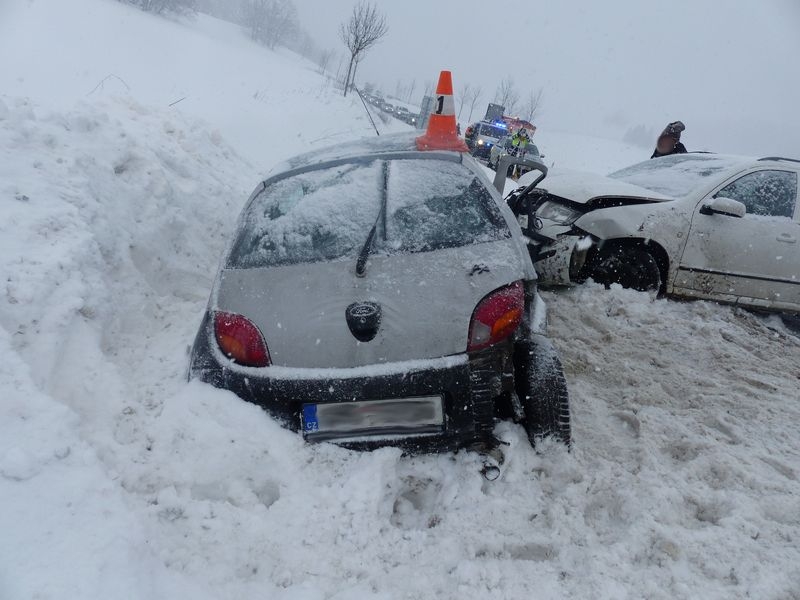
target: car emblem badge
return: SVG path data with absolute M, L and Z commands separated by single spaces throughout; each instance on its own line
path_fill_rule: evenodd
M 346 307 L 346 321 L 351 332 L 356 339 L 361 342 L 367 342 L 373 339 L 377 334 L 380 325 L 381 317 L 381 307 L 377 303 L 371 302 L 356 302 Z
M 491 272 L 488 266 L 482 263 L 474 264 L 472 268 L 469 272 L 469 276 L 473 276 L 477 274 L 487 273 Z

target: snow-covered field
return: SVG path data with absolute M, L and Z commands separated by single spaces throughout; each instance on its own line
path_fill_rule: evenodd
M 545 296 L 551 310 L 551 333 L 562 354 L 571 393 L 575 446 L 571 454 L 554 445 L 531 451 L 521 427 L 501 423 L 497 434 L 509 443 L 503 475 L 493 483 L 479 476 L 480 458 L 472 453 L 404 458 L 394 449 L 358 454 L 327 445 L 310 446 L 231 394 L 185 380 L 186 350 L 196 332 L 223 246 L 244 199 L 270 166 L 299 151 L 369 134 L 371 127 L 356 99 L 342 99 L 305 61 L 254 46 L 229 25 L 205 18 L 184 24 L 153 18 L 109 0 L 44 1 L 7 0 L 0 8 L 0 519 L 0 599 L 56 599 L 267 598 L 279 600 L 449 598 L 800 598 L 800 341 L 776 319 L 708 303 L 654 300 L 647 294 L 588 286 Z M 644 158 L 623 143 L 541 131 L 536 137 L 549 163 L 604 172 Z

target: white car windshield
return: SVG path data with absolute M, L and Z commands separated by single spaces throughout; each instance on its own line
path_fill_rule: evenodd
M 630 183 L 673 198 L 683 198 L 715 179 L 724 172 L 741 165 L 745 160 L 740 157 L 722 156 L 712 154 L 690 153 L 672 155 L 654 159 L 639 163 L 610 174 L 609 177 Z
M 487 124 L 481 124 L 479 130 L 479 134 L 484 136 L 498 138 L 502 137 L 507 135 L 507 130 L 504 128 Z

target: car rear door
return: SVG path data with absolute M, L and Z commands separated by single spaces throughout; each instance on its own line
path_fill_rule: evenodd
M 710 194 L 696 206 L 676 280 L 676 292 L 699 297 L 713 298 L 762 308 L 800 310 L 800 223 L 798 219 L 798 173 L 788 169 L 759 169 L 743 174 Z M 731 198 L 744 204 L 748 213 L 742 218 L 719 214 L 702 214 L 701 209 L 710 199 L 717 197 Z

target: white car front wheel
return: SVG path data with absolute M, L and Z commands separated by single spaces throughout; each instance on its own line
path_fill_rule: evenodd
M 593 280 L 608 287 L 615 282 L 623 287 L 643 291 L 660 291 L 662 284 L 662 278 L 658 263 L 655 257 L 643 247 L 637 246 L 612 245 L 602 248 L 594 258 L 589 275 Z

